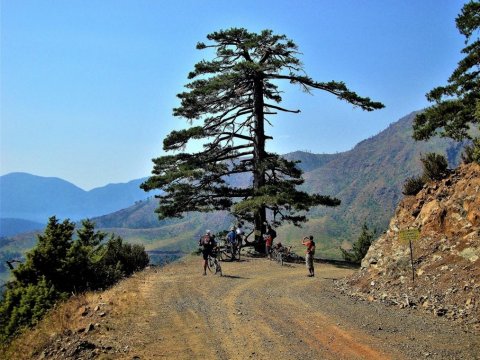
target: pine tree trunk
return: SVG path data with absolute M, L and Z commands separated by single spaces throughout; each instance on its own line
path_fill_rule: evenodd
M 260 75 L 257 75 L 254 81 L 254 109 L 255 129 L 254 152 L 254 170 L 253 189 L 255 193 L 260 187 L 265 186 L 265 171 L 263 165 L 264 159 L 266 158 L 265 147 L 264 113 L 263 85 L 263 81 Z M 266 221 L 266 209 L 264 205 L 262 205 L 254 212 L 255 241 L 258 245 L 263 243 L 264 222 Z M 262 246 L 255 250 L 264 252 L 264 247 Z

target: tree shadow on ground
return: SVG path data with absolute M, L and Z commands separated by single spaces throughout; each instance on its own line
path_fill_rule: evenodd
M 319 259 L 314 259 L 315 263 L 323 263 L 333 265 L 338 268 L 347 269 L 360 269 L 360 264 L 351 263 L 346 261 L 340 260 Z
M 226 278 L 237 279 L 251 279 L 249 278 L 240 276 L 232 275 L 227 275 L 223 274 L 222 277 Z
M 321 277 L 322 279 L 327 280 L 335 281 L 344 278 L 342 277 L 335 278 L 329 277 Z M 320 278 L 320 276 L 315 276 L 318 277 Z

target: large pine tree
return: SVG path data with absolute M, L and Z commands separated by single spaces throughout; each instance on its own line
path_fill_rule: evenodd
M 298 191 L 295 187 L 303 183 L 302 174 L 294 162 L 288 161 L 276 154 L 266 152 L 266 141 L 273 138 L 266 134 L 265 125 L 270 123 L 271 117 L 279 112 L 301 112 L 280 106 L 282 99 L 278 84 L 281 79 L 300 86 L 302 90 L 309 92 L 313 89 L 324 90 L 353 105 L 368 111 L 382 108 L 383 104 L 360 96 L 349 90 L 343 82 L 317 82 L 306 75 L 299 59 L 296 44 L 284 35 L 276 35 L 267 29 L 258 34 L 249 32 L 241 27 L 212 33 L 208 35 L 209 44 L 197 43 L 197 49 L 213 49 L 217 56 L 212 60 L 198 62 L 188 78 L 193 80 L 185 86 L 188 91 L 178 94 L 182 104 L 173 111 L 174 116 L 183 117 L 191 123 L 201 121 L 200 125 L 183 130 L 171 132 L 164 140 L 164 150 L 178 153 L 154 159 L 153 175 L 142 185 L 143 190 L 161 189 L 160 202 L 157 212 L 160 218 L 181 216 L 185 212 L 196 211 L 229 210 L 236 216 L 254 224 L 256 240 L 260 240 L 260 234 L 267 217 L 267 211 L 271 212 L 277 225 L 285 221 L 297 224 L 306 221 L 305 211 L 316 205 L 337 206 L 341 201 L 332 197 Z M 188 142 L 194 139 L 204 141 L 203 150 L 195 153 L 183 152 Z M 236 186 L 231 180 L 235 175 L 249 173 L 250 186 Z

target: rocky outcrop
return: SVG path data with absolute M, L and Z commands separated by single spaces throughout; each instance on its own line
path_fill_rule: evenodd
M 362 262 L 360 271 L 343 283 L 343 289 L 370 300 L 377 300 L 397 305 L 401 307 L 416 307 L 453 320 L 457 320 L 472 329 L 480 330 L 480 164 L 469 164 L 461 166 L 452 172 L 448 178 L 437 182 L 427 184 L 416 196 L 407 196 L 399 204 L 386 232 L 373 243 Z M 419 229 L 419 238 L 412 241 L 412 255 L 410 251 L 409 242 L 401 241 L 400 233 L 406 229 Z

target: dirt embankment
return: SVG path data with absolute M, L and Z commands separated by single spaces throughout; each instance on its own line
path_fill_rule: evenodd
M 14 343 L 14 351 L 7 354 L 10 358 L 57 359 L 322 359 L 479 359 L 480 340 L 477 334 L 467 333 L 444 319 L 409 309 L 400 309 L 357 299 L 340 293 L 334 289 L 333 280 L 350 275 L 354 270 L 326 264 L 316 264 L 316 278 L 308 278 L 303 264 L 289 264 L 285 266 L 263 259 L 245 258 L 242 262 L 222 263 L 224 276 L 212 275 L 202 276 L 200 257 L 189 257 L 160 269 L 153 268 L 138 274 L 106 292 L 86 295 L 56 310 L 56 314 L 39 326 L 36 332 Z
M 429 183 L 415 196 L 406 196 L 398 206 L 386 233 L 373 243 L 362 262 L 362 269 L 349 279 L 346 283 L 345 291 L 379 301 L 392 303 L 398 306 L 415 306 L 422 310 L 448 319 L 473 330 L 480 331 L 480 165 L 474 163 L 460 166 L 445 179 Z M 412 240 L 411 250 L 408 242 L 402 241 L 401 236 L 402 230 L 418 228 L 418 238 Z

